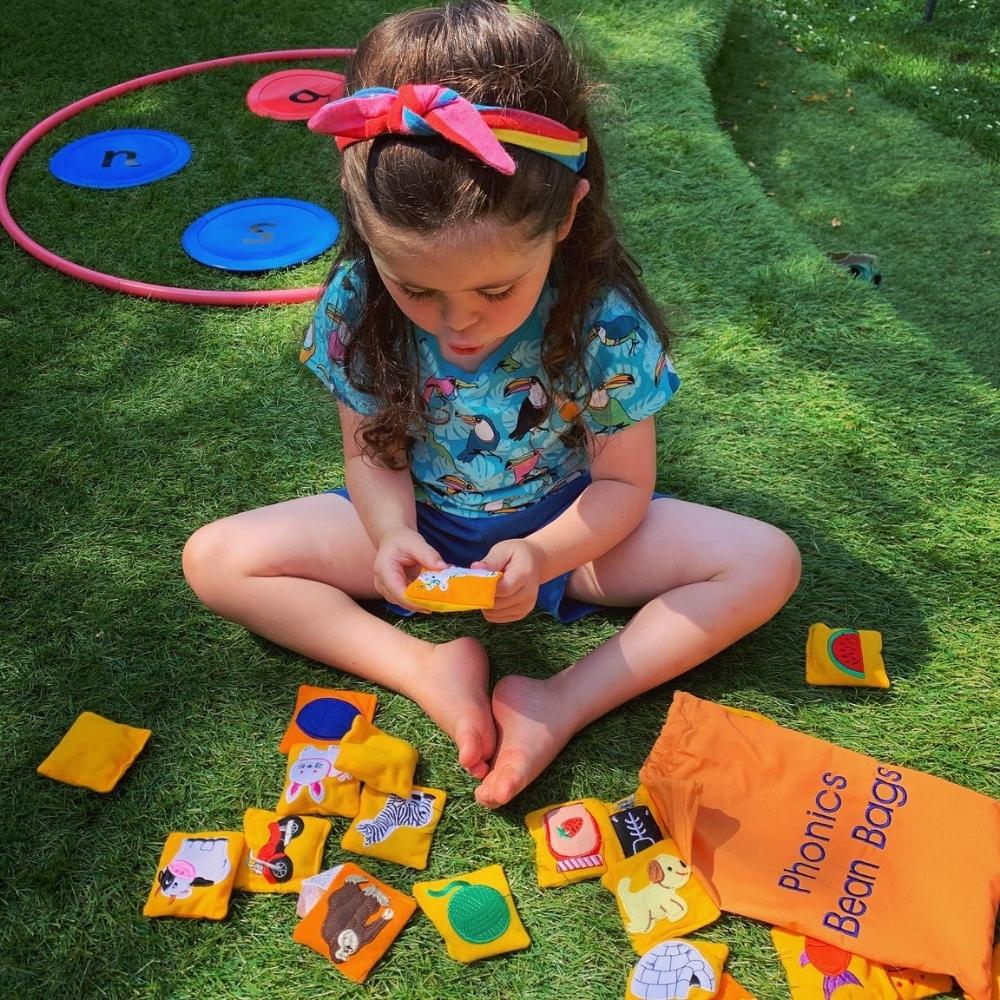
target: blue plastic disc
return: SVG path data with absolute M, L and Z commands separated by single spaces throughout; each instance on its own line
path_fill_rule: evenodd
M 133 187 L 151 183 L 178 172 L 189 162 L 192 152 L 188 143 L 176 134 L 148 129 L 120 129 L 91 134 L 67 144 L 52 156 L 49 163 L 51 173 L 64 183 L 87 188 L 110 189 Z
M 299 728 L 312 738 L 326 740 L 339 740 L 348 732 L 355 718 L 361 713 L 356 706 L 338 698 L 318 698 L 306 704 L 299 712 L 295 720 Z
M 312 203 L 286 198 L 259 198 L 228 203 L 205 214 L 188 227 L 181 240 L 184 250 L 198 262 L 225 270 L 245 272 L 285 267 L 301 263 L 319 255 L 333 245 L 339 234 L 339 223 L 330 212 Z

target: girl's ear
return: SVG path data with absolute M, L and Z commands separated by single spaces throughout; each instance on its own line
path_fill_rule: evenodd
M 586 196 L 589 191 L 590 187 L 589 181 L 580 178 L 577 182 L 572 198 L 571 206 L 567 215 L 563 222 L 558 226 L 556 232 L 557 242 L 563 241 L 568 235 L 571 230 L 579 203 Z

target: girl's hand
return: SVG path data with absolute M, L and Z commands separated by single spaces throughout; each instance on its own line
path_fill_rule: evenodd
M 432 569 L 443 569 L 447 565 L 433 547 L 432 548 L 414 528 L 400 528 L 383 535 L 373 566 L 375 587 L 386 600 L 413 611 L 428 612 L 410 603 L 404 593 L 408 584 L 419 575 L 421 568 Z
M 534 544 L 524 539 L 509 539 L 497 543 L 482 560 L 472 563 L 470 568 L 501 571 L 504 575 L 499 584 L 494 608 L 482 612 L 487 621 L 498 623 L 518 621 L 534 610 L 541 581 L 543 554 Z

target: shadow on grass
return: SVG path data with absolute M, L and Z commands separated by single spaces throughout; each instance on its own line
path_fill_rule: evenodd
M 1000 309 L 996 276 L 1000 251 L 1000 204 L 994 172 L 959 143 L 944 138 L 913 114 L 859 87 L 855 82 L 776 45 L 777 35 L 765 20 L 737 8 L 728 27 L 726 40 L 709 78 L 719 117 L 730 125 L 729 133 L 738 154 L 754 163 L 761 183 L 822 250 L 854 250 L 878 254 L 884 278 L 882 293 L 899 315 L 946 351 L 964 358 L 981 376 L 996 385 L 1000 376 L 996 340 Z M 836 231 L 830 227 L 833 217 L 843 224 Z

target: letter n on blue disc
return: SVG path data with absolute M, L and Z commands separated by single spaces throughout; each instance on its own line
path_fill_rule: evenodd
M 355 718 L 361 713 L 356 706 L 338 698 L 317 698 L 305 704 L 296 716 L 295 722 L 302 731 L 314 739 L 331 741 L 339 740 L 348 732 Z
M 297 265 L 319 255 L 333 245 L 339 235 L 340 225 L 332 214 L 320 206 L 300 200 L 268 197 L 238 201 L 222 205 L 200 217 L 185 230 L 181 242 L 187 254 L 199 263 L 229 271 L 254 272 Z
M 145 129 L 118 129 L 88 135 L 67 144 L 52 156 L 49 163 L 51 173 L 59 180 L 78 187 L 105 189 L 129 188 L 151 183 L 180 171 L 190 160 L 192 153 L 190 145 L 181 137 L 167 132 Z

